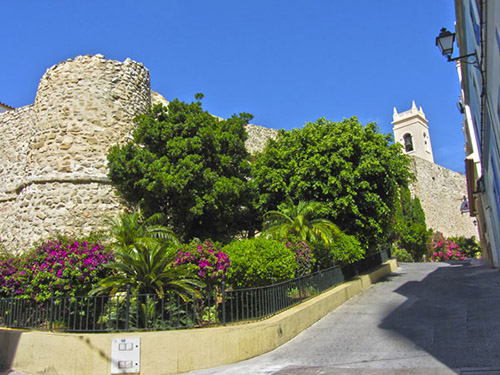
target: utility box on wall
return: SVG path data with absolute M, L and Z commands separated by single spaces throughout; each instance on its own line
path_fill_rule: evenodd
M 140 338 L 113 338 L 111 345 L 111 374 L 131 374 L 140 372 Z

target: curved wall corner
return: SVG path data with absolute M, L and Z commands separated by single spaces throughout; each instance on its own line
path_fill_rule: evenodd
M 106 155 L 110 146 L 124 141 L 133 128 L 133 117 L 146 111 L 151 105 L 150 79 L 148 70 L 141 64 L 128 59 L 123 62 L 107 60 L 101 55 L 78 57 L 64 61 L 48 69 L 40 81 L 34 104 L 29 106 L 0 114 L 0 126 L 3 136 L 0 142 L 0 176 L 2 183 L 0 190 L 0 243 L 11 250 L 24 252 L 35 241 L 59 233 L 72 234 L 85 234 L 100 228 L 103 216 L 116 214 L 122 206 L 108 180 Z

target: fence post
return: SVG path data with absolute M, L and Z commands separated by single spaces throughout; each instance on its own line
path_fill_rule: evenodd
M 299 300 L 302 300 L 303 296 L 302 285 L 301 278 L 300 276 L 296 279 L 297 281 L 299 296 Z
M 9 314 L 8 327 L 10 328 L 12 326 L 12 322 L 14 310 L 14 292 L 12 292 L 10 302 L 10 309 Z
M 275 282 L 274 277 L 271 277 L 271 293 L 272 313 L 275 313 L 276 311 L 276 303 L 275 286 Z
M 322 273 L 319 264 L 317 265 L 318 281 L 318 293 L 321 293 L 323 290 Z
M 130 294 L 131 288 L 130 284 L 127 284 L 126 289 L 126 302 L 125 321 L 125 330 L 128 331 L 129 329 L 129 322 L 130 304 Z
M 226 282 L 222 281 L 222 287 L 221 285 L 222 291 L 222 322 L 225 327 L 226 324 L 226 294 L 225 283 Z
M 53 323 L 54 303 L 54 295 L 55 291 L 53 289 L 52 291 L 50 300 L 50 304 L 49 321 L 49 331 L 52 331 L 53 327 Z

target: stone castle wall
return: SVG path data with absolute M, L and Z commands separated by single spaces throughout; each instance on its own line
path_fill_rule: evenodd
M 414 195 L 420 199 L 422 207 L 425 213 L 427 226 L 433 230 L 442 232 L 446 237 L 459 236 L 464 236 L 468 237 L 475 236 L 478 240 L 478 232 L 477 228 L 474 224 L 474 219 L 467 214 L 461 215 L 460 210 L 463 196 L 467 196 L 466 176 L 417 157 L 412 157 L 412 170 L 417 179 L 412 188 Z
M 245 143 L 245 146 L 248 152 L 252 153 L 261 152 L 269 139 L 275 139 L 277 136 L 279 131 L 278 130 L 266 128 L 258 125 L 249 124 L 245 126 L 248 137 Z
M 128 59 L 124 62 L 105 60 L 102 55 L 90 56 L 79 56 L 56 65 L 48 70 L 41 79 L 34 104 L 0 114 L 0 153 L 2 157 L 0 161 L 0 243 L 12 250 L 22 251 L 35 241 L 57 233 L 87 233 L 96 228 L 105 214 L 114 214 L 120 209 L 120 205 L 107 178 L 106 155 L 110 146 L 125 139 L 131 128 L 132 120 L 136 115 L 144 112 L 151 104 L 151 97 L 149 72 L 143 65 Z

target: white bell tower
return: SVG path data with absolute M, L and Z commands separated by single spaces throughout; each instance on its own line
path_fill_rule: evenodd
M 395 141 L 402 144 L 404 153 L 421 158 L 430 162 L 434 163 L 433 155 L 428 126 L 427 125 L 428 121 L 421 107 L 418 109 L 414 101 L 413 100 L 411 109 L 399 114 L 394 106 L 393 121 L 392 123 Z

